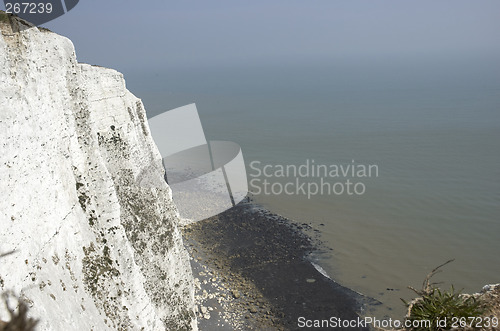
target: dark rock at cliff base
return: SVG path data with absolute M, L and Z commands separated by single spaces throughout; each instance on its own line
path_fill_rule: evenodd
M 184 236 L 191 245 L 191 251 L 196 250 L 196 257 L 214 270 L 218 270 L 233 293 L 244 293 L 238 300 L 231 298 L 231 309 L 242 312 L 237 317 L 239 324 L 244 323 L 241 329 L 270 330 L 298 330 L 298 318 L 303 317 L 309 320 L 322 320 L 336 317 L 345 320 L 356 320 L 361 307 L 362 296 L 336 283 L 320 274 L 305 257 L 316 248 L 311 238 L 297 228 L 298 226 L 286 219 L 263 210 L 251 204 L 241 204 L 217 216 L 185 227 Z

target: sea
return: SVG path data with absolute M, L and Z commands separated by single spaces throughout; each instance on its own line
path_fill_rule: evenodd
M 420 288 L 425 277 L 434 268 L 451 259 L 433 279 L 442 288 L 478 292 L 485 284 L 500 283 L 500 61 L 493 59 L 393 59 L 381 58 L 300 63 L 261 63 L 238 65 L 191 66 L 162 68 L 154 72 L 124 72 L 128 88 L 144 101 L 148 117 L 190 103 L 196 103 L 207 139 L 233 141 L 241 146 L 246 165 L 250 192 L 255 201 L 271 211 L 298 222 L 310 224 L 319 234 L 326 248 L 310 257 L 336 282 L 373 299 L 379 304 L 367 307 L 367 316 L 402 318 L 406 309 L 400 298 L 408 300 L 416 296 L 407 286 Z M 339 173 L 333 170 L 352 167 L 358 170 L 371 165 L 375 170 L 370 175 L 356 172 Z M 328 169 L 317 176 L 304 173 L 312 164 Z M 302 166 L 302 174 L 291 171 Z M 279 172 L 288 167 L 289 173 Z M 321 184 L 324 190 L 316 192 Z

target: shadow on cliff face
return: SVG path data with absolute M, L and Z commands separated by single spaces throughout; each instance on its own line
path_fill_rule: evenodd
M 309 237 L 302 232 L 302 228 L 307 225 L 296 225 L 283 218 L 248 204 L 241 204 L 217 216 L 190 225 L 185 228 L 186 237 L 197 242 L 206 256 L 206 263 L 222 271 L 231 287 L 237 291 L 236 299 L 246 306 L 250 314 L 245 317 L 257 321 L 256 326 L 290 330 L 300 329 L 298 321 L 300 316 L 308 320 L 323 320 L 335 317 L 344 320 L 357 320 L 361 296 L 339 285 L 323 276 L 304 257 L 315 249 Z

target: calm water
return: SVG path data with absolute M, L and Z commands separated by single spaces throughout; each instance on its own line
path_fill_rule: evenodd
M 255 199 L 273 211 L 296 220 L 310 223 L 321 232 L 321 237 L 333 250 L 316 257 L 331 277 L 344 285 L 381 301 L 383 305 L 374 310 L 372 314 L 402 316 L 404 308 L 399 298 L 411 298 L 412 294 L 405 286 L 419 287 L 428 272 L 448 259 L 455 258 L 435 279 L 468 291 L 478 291 L 484 284 L 500 282 L 500 106 L 500 73 L 498 63 L 452 64 L 444 62 L 412 64 L 377 63 L 322 66 L 277 66 L 245 68 L 173 69 L 164 75 L 126 75 L 129 88 L 144 101 L 149 116 L 187 103 L 196 102 L 208 138 L 235 141 L 241 145 L 247 165 L 256 160 L 263 164 L 300 165 L 313 158 L 317 164 L 375 164 L 379 167 L 378 177 L 365 179 L 366 193 L 360 196 L 338 195 L 316 195 L 309 199 L 303 195 L 259 195 Z M 270 181 L 285 182 L 290 178 L 275 179 Z

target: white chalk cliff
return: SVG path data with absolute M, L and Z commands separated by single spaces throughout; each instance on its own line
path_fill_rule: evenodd
M 40 320 L 37 330 L 141 330 L 195 330 L 193 277 L 178 226 L 178 212 L 172 201 L 170 189 L 163 179 L 161 157 L 151 137 L 142 102 L 127 90 L 122 74 L 114 70 L 78 63 L 71 41 L 54 33 L 36 28 L 23 29 L 21 21 L 15 19 L 13 26 L 4 18 L 0 23 L 0 253 L 15 252 L 0 259 L 0 292 L 11 290 L 28 303 L 30 316 Z M 0 320 L 9 320 L 9 314 L 0 302 Z

